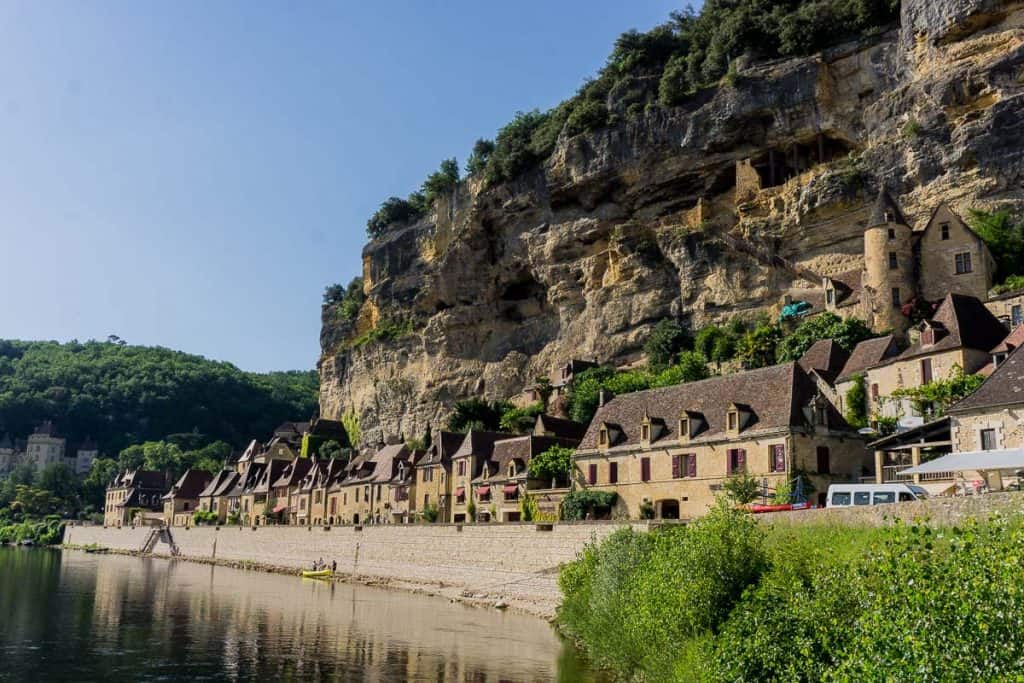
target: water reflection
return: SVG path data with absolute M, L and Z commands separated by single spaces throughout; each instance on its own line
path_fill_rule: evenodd
M 470 608 L 427 596 L 179 562 L 56 551 L 0 549 L 0 680 L 157 679 L 399 681 L 592 681 L 570 648 L 566 648 L 544 622 L 523 615 Z

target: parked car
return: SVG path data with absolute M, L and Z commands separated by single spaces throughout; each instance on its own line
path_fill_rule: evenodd
M 896 483 L 888 484 L 833 484 L 829 486 L 826 505 L 827 508 L 865 506 L 887 504 L 928 499 L 928 492 L 923 488 L 914 484 Z

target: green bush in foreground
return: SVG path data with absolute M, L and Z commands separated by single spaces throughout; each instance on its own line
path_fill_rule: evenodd
M 563 629 L 585 647 L 594 662 L 624 676 L 649 680 L 756 681 L 896 681 L 1017 680 L 1024 663 L 1024 589 L 1019 578 L 1024 567 L 1024 515 L 966 523 L 959 527 L 934 529 L 921 525 L 898 525 L 882 528 L 854 528 L 828 525 L 770 529 L 732 510 L 718 508 L 692 527 L 673 527 L 648 534 L 620 531 L 601 544 L 589 547 L 561 573 L 560 585 L 566 597 L 558 617 Z

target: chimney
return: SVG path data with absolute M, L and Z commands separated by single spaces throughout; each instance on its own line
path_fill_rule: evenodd
M 606 390 L 602 387 L 599 392 L 599 407 L 603 407 L 605 405 L 607 398 L 606 394 Z

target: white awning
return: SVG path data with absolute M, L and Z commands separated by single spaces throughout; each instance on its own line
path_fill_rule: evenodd
M 997 470 L 1024 469 L 1024 448 L 953 453 L 899 472 L 902 475 L 925 474 L 940 472 L 982 471 Z

